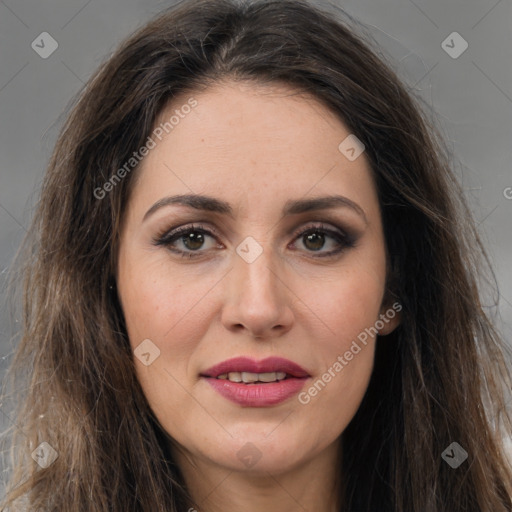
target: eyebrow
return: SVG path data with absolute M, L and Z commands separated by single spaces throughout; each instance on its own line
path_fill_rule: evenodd
M 197 210 L 212 212 L 227 215 L 233 218 L 233 209 L 229 203 L 219 199 L 210 196 L 195 194 L 184 194 L 165 197 L 153 204 L 145 214 L 143 218 L 143 222 L 150 216 L 158 210 L 166 206 L 173 205 L 180 205 L 190 207 Z M 358 204 L 344 196 L 336 195 L 326 196 L 306 199 L 288 200 L 283 207 L 282 214 L 284 216 L 303 213 L 313 211 L 343 207 L 353 209 L 368 225 L 368 221 L 364 211 Z

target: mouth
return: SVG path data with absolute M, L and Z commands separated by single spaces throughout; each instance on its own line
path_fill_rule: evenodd
M 244 357 L 239 357 L 228 360 L 214 366 L 200 374 L 221 396 L 239 405 L 250 407 L 261 407 L 273 405 L 283 402 L 300 391 L 306 381 L 310 376 L 308 372 L 299 365 L 287 359 L 276 357 L 270 357 L 260 361 Z

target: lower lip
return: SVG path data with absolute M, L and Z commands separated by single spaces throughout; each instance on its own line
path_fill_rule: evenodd
M 248 384 L 232 382 L 226 379 L 209 378 L 205 378 L 211 386 L 221 395 L 225 398 L 239 405 L 250 407 L 262 407 L 274 405 L 281 403 L 298 393 L 303 388 L 306 378 L 287 378 L 280 381 L 269 383 L 264 383 Z

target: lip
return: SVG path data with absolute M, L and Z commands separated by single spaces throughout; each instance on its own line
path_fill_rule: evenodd
M 222 374 L 232 372 L 241 372 L 262 373 L 282 371 L 291 376 L 299 378 L 305 377 L 309 377 L 308 372 L 296 363 L 287 359 L 279 357 L 269 357 L 259 361 L 246 357 L 237 357 L 222 362 L 210 368 L 202 373 L 202 376 L 211 377 L 215 378 Z
M 271 357 L 258 361 L 245 357 L 237 357 L 220 363 L 201 373 L 201 377 L 217 392 L 225 398 L 239 405 L 247 407 L 266 407 L 282 403 L 299 392 L 310 376 L 307 371 L 297 364 L 289 360 L 278 357 Z M 284 380 L 268 383 L 257 383 L 249 384 L 232 382 L 226 379 L 217 379 L 218 375 L 234 372 L 269 373 L 270 372 L 284 372 L 288 375 Z

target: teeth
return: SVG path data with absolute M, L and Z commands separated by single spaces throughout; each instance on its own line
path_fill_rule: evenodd
M 258 381 L 258 376 L 259 374 L 247 372 L 242 372 L 241 375 L 242 381 L 245 383 L 250 383 Z
M 285 379 L 287 373 L 283 372 L 252 373 L 250 372 L 230 372 L 228 373 L 222 374 L 217 377 L 218 379 L 227 380 L 238 383 L 243 382 L 248 384 L 258 382 L 262 382 L 266 383 L 278 381 Z
M 272 382 L 277 380 L 277 377 L 276 372 L 271 372 L 267 373 L 262 373 L 258 375 L 258 380 L 260 380 L 262 382 Z

